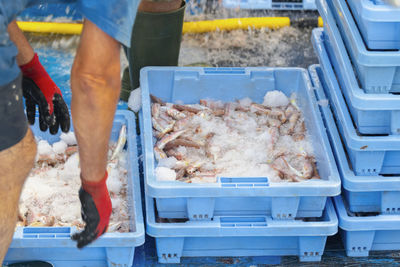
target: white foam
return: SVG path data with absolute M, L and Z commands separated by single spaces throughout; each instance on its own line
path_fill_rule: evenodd
M 169 158 L 160 159 L 158 163 L 158 166 L 161 167 L 172 168 L 176 165 L 177 159 L 174 157 L 167 157 Z
M 68 145 L 70 146 L 78 144 L 77 143 L 77 142 L 74 132 L 71 132 L 71 131 L 67 133 L 61 133 L 60 138 L 63 141 Z
M 249 98 L 247 97 L 239 100 L 239 104 L 244 107 L 248 107 L 252 104 L 252 100 Z
M 130 93 L 130 95 L 128 101 L 128 107 L 135 112 L 139 112 L 139 111 L 141 108 L 142 103 L 141 100 L 141 91 L 140 87 L 135 89 Z
M 173 170 L 169 168 L 163 167 L 157 167 L 155 170 L 155 174 L 158 181 L 175 181 L 176 179 L 176 172 Z
M 44 140 L 40 140 L 37 146 L 38 154 L 42 156 L 53 156 L 54 154 L 53 150 L 51 146 L 48 142 Z
M 55 154 L 61 154 L 65 153 L 66 150 L 68 146 L 65 142 L 61 140 L 61 141 L 53 143 L 52 148 Z
M 267 106 L 268 107 L 284 107 L 288 105 L 289 103 L 289 99 L 283 92 L 275 90 L 273 91 L 269 91 L 264 97 L 263 105 Z

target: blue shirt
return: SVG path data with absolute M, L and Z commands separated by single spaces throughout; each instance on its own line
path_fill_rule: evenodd
M 17 49 L 14 44 L 10 41 L 7 31 L 8 24 L 15 19 L 18 14 L 22 12 L 25 8 L 35 5 L 51 3 L 76 3 L 78 11 L 86 18 L 95 24 L 106 33 L 129 48 L 132 29 L 139 0 L 0 0 L 0 85 L 6 84 L 14 80 L 18 75 L 20 71 L 16 61 Z

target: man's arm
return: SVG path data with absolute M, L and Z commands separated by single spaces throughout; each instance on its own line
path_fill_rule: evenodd
M 71 78 L 72 99 L 71 106 L 75 132 L 78 141 L 81 171 L 82 187 L 80 191 L 80 198 L 82 205 L 83 218 L 86 223 L 85 230 L 72 238 L 78 241 L 78 247 L 83 247 L 94 240 L 106 231 L 111 213 L 111 203 L 105 182 L 107 178 L 106 170 L 108 147 L 115 112 L 120 92 L 120 44 L 104 32 L 89 20 L 85 20 L 80 42 L 72 69 Z
M 83 180 L 92 181 L 97 181 L 104 176 L 106 168 L 108 148 L 109 140 L 120 89 L 120 44 L 112 38 L 106 34 L 94 24 L 86 19 L 84 26 L 80 42 L 72 69 L 71 78 L 72 99 L 71 106 L 75 132 L 78 141 Z
M 18 50 L 18 53 L 16 59 L 19 66 L 26 64 L 30 62 L 34 56 L 34 51 L 32 47 L 30 45 L 28 41 L 21 30 L 18 26 L 15 20 L 8 25 L 8 31 L 10 38 L 11 42 L 12 40 L 16 46 Z

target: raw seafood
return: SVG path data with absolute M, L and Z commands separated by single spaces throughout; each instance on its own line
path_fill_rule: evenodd
M 310 179 L 319 179 L 313 148 L 309 139 L 302 113 L 297 104 L 295 93 L 288 99 L 281 91 L 270 91 L 265 95 L 263 104 L 255 103 L 248 98 L 226 103 L 209 99 L 201 99 L 198 104 L 179 104 L 167 103 L 153 96 L 152 110 L 153 136 L 157 138 L 154 148 L 155 157 L 159 164 L 155 172 L 158 180 L 171 181 L 175 180 L 190 183 L 208 183 L 217 181 L 217 176 L 230 177 L 268 177 L 271 182 L 299 182 Z M 172 164 L 164 166 L 167 161 Z
M 20 200 L 20 209 L 17 226 L 74 226 L 81 230 L 84 226 L 80 212 L 81 211 L 78 193 L 81 184 L 80 179 L 80 175 L 78 147 L 75 145 L 68 145 L 63 139 L 51 146 L 46 140 L 40 140 L 37 158 L 35 165 L 24 186 Z M 110 159 L 107 168 L 109 175 L 107 181 L 107 185 L 109 190 L 113 208 L 108 232 L 128 232 L 130 229 L 127 198 L 127 172 L 126 168 L 127 156 L 127 151 L 120 149 L 124 146 L 120 143 L 124 140 L 119 143 L 110 145 L 109 154 Z M 124 139 L 124 126 L 121 129 L 120 139 Z M 74 144 L 77 142 L 67 142 L 70 144 Z M 114 157 L 111 161 L 111 154 Z M 64 141 L 64 145 L 59 143 Z

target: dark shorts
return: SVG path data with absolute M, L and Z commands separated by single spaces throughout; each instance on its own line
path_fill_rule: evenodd
M 4 150 L 13 146 L 18 143 L 23 139 L 26 134 L 28 127 L 26 116 L 24 112 L 23 102 L 22 87 L 22 75 L 20 74 L 16 79 L 9 83 L 4 85 L 0 85 L 0 151 Z

